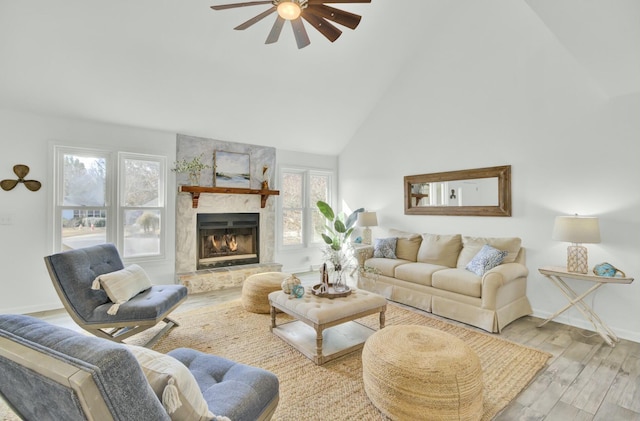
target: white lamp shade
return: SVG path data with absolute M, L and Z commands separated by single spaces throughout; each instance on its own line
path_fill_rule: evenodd
M 553 229 L 552 239 L 559 241 L 575 243 L 600 243 L 600 234 L 598 217 L 587 217 L 574 215 L 576 216 L 560 216 L 556 217 Z
M 378 225 L 376 212 L 359 212 L 358 215 L 357 221 L 357 225 L 363 227 L 369 227 L 376 226 Z

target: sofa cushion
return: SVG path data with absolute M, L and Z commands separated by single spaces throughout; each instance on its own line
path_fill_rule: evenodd
M 194 376 L 184 364 L 172 357 L 143 347 L 128 345 L 130 350 L 136 358 L 141 366 L 142 370 L 155 393 L 162 402 L 173 421 L 180 420 L 209 420 L 215 416 L 210 411 Z
M 460 234 L 450 235 L 430 234 L 426 233 L 421 236 L 422 240 L 417 257 L 417 262 L 427 263 L 444 266 L 452 268 L 455 267 L 462 244 L 462 237 Z
M 416 262 L 414 263 L 410 263 L 399 265 L 395 268 L 395 277 L 396 279 L 426 286 L 432 286 L 432 274 L 437 271 L 448 268 L 446 266 L 436 265 L 425 263 Z
M 502 251 L 488 245 L 484 245 L 481 249 L 467 265 L 465 268 L 479 276 L 483 276 L 488 271 L 501 264 L 508 253 L 507 251 Z
M 388 238 L 376 238 L 374 246 L 374 257 L 379 258 L 385 258 L 396 259 L 396 253 L 395 255 L 397 239 L 396 237 L 390 237 Z
M 397 237 L 396 250 L 396 258 L 416 262 L 419 248 L 423 238 L 418 234 L 405 232 L 400 230 L 390 229 L 389 234 L 390 236 Z
M 395 269 L 400 265 L 406 264 L 411 262 L 404 260 L 397 259 L 379 258 L 374 257 L 365 261 L 365 266 L 372 268 L 377 270 L 378 274 L 383 275 L 389 277 L 395 277 Z
M 482 248 L 486 244 L 487 244 L 499 250 L 507 251 L 509 253 L 505 257 L 502 263 L 513 263 L 516 259 L 521 247 L 521 239 L 516 237 L 470 237 L 466 236 L 462 238 L 463 248 L 459 255 L 456 267 L 464 269 L 473 258 Z
M 481 297 L 482 278 L 465 269 L 451 268 L 437 271 L 432 275 L 432 286 L 439 289 L 478 298 Z

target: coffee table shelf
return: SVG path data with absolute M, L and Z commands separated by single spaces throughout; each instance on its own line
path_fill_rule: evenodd
M 316 296 L 307 290 L 303 298 L 293 298 L 281 291 L 276 291 L 269 294 L 269 298 L 271 317 L 271 331 L 280 338 L 319 365 L 362 348 L 367 339 L 375 330 L 353 321 L 366 316 L 379 313 L 380 329 L 384 328 L 387 302 L 384 297 L 367 291 L 355 289 L 350 296 L 330 299 Z M 298 320 L 277 325 L 276 318 L 278 309 L 283 312 Z

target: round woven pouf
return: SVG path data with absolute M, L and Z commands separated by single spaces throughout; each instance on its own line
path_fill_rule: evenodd
M 483 390 L 482 371 L 478 357 L 472 349 L 461 340 L 450 334 L 428 327 L 413 325 L 387 326 L 376 332 L 366 340 L 362 353 L 363 379 L 365 392 L 371 401 L 383 414 L 394 420 L 424 419 L 439 420 L 480 420 L 483 413 Z
M 270 307 L 268 297 L 269 293 L 274 291 L 281 290 L 281 285 L 283 280 L 291 276 L 289 273 L 277 272 L 266 272 L 257 274 L 251 275 L 245 279 L 242 290 L 241 299 L 242 305 L 246 311 L 257 313 L 270 313 Z

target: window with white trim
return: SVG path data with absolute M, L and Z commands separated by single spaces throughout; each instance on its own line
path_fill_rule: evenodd
M 134 260 L 164 257 L 165 249 L 164 242 L 165 212 L 166 158 L 161 156 L 102 150 L 56 146 L 54 150 L 55 161 L 54 212 L 54 252 L 107 243 L 115 243 L 123 259 Z
M 325 222 L 316 205 L 317 201 L 322 200 L 330 204 L 332 172 L 306 169 L 281 168 L 281 185 L 282 221 L 279 241 L 282 248 L 300 248 L 319 244 L 323 241 L 319 233 L 323 231 Z

